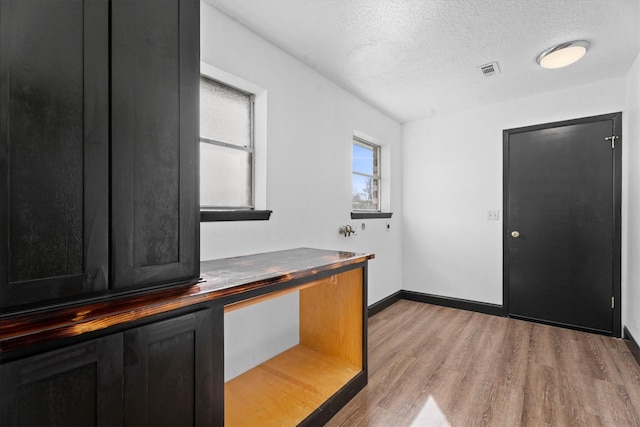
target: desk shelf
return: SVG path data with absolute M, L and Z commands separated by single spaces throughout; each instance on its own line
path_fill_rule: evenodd
M 282 353 L 260 365 L 229 381 L 225 385 L 225 426 L 254 426 L 259 425 L 282 426 L 292 426 L 300 423 L 359 373 L 362 369 L 338 358 L 327 355 L 303 345 L 298 345 Z
M 348 384 L 358 379 L 366 385 L 366 352 L 364 314 L 364 268 L 357 268 L 287 289 L 287 293 L 299 290 L 300 308 L 300 331 L 299 344 L 287 350 L 225 383 L 225 426 L 232 427 L 265 425 L 274 426 L 292 426 L 302 424 L 315 424 L 339 410 L 337 406 L 326 408 L 328 402 L 332 400 L 339 401 L 360 388 L 344 388 Z M 248 305 L 252 302 L 260 303 L 266 298 L 258 298 L 227 306 L 227 311 Z

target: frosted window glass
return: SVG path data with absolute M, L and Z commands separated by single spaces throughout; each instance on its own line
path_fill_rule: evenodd
M 204 142 L 200 142 L 200 204 L 204 207 L 251 207 L 253 203 L 252 198 L 252 178 L 251 174 L 252 154 L 241 150 L 227 148 Z
M 251 147 L 252 112 L 252 95 L 240 91 L 207 78 L 200 77 L 200 137 L 245 147 Z

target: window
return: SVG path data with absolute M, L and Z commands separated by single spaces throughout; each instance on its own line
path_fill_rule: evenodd
M 239 210 L 254 209 L 253 179 L 254 161 L 253 126 L 253 95 L 226 85 L 201 75 L 200 84 L 200 201 L 201 209 L 214 210 Z
M 201 221 L 269 220 L 271 212 L 266 207 L 267 102 L 267 90 L 204 62 L 200 63 L 200 191 Z
M 354 211 L 375 212 L 379 212 L 380 210 L 380 146 L 376 145 L 354 136 L 353 143 L 352 170 L 352 208 Z

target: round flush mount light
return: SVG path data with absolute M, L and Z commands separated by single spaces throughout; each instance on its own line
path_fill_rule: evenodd
M 552 47 L 539 54 L 536 60 L 541 67 L 549 69 L 561 68 L 574 63 L 583 57 L 590 45 L 589 41 L 583 40 L 578 40 L 560 44 Z

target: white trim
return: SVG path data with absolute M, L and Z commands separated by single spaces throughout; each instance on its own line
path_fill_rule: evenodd
M 353 130 L 353 137 L 363 140 L 368 143 L 380 146 L 389 145 L 378 139 L 364 133 L 357 130 Z

